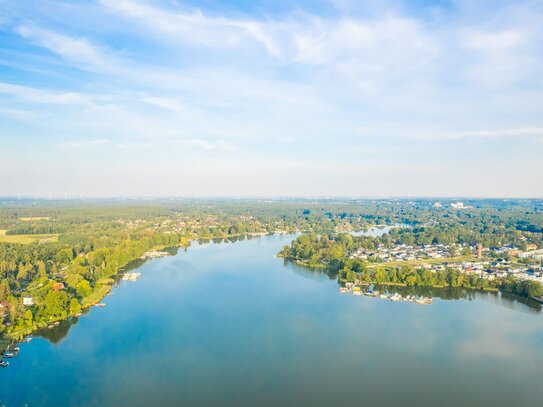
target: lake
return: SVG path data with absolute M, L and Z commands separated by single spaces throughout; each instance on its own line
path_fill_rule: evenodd
M 430 305 L 387 301 L 375 298 L 339 294 L 337 282 L 324 272 L 300 268 L 273 256 L 294 237 L 280 235 L 263 237 L 231 243 L 195 245 L 170 257 L 147 261 L 137 269 L 143 274 L 136 282 L 121 281 L 111 296 L 105 297 L 106 308 L 93 308 L 88 314 L 35 336 L 31 343 L 22 344 L 20 353 L 7 368 L 0 370 L 0 399 L 6 406 L 50 406 L 65 405 L 88 406 L 343 406 L 362 405 L 385 406 L 542 406 L 543 388 L 540 382 L 543 369 L 543 320 L 538 308 L 496 294 L 458 291 L 445 292 Z

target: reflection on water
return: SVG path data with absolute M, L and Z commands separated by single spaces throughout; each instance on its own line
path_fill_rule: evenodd
M 398 293 L 404 297 L 407 295 L 419 297 L 431 297 L 446 301 L 463 300 L 473 301 L 478 300 L 486 301 L 498 305 L 522 312 L 528 312 L 537 313 L 541 312 L 542 308 L 541 304 L 536 301 L 505 293 L 497 292 L 481 291 L 459 287 L 436 288 L 434 287 L 409 287 L 397 286 L 375 285 L 375 289 L 388 294 Z
M 90 310 L 86 309 L 81 311 L 81 317 L 72 317 L 66 320 L 60 321 L 59 325 L 48 328 L 44 328 L 39 330 L 34 333 L 34 336 L 45 339 L 54 344 L 60 343 L 63 339 L 67 337 L 68 333 L 72 327 L 78 324 L 80 318 L 85 316 L 85 315 L 89 314 Z
M 337 272 L 327 268 L 315 268 L 297 265 L 291 262 L 286 259 L 282 259 L 283 261 L 283 267 L 291 271 L 300 276 L 313 280 L 336 280 L 338 274 Z
M 261 236 L 241 235 L 239 236 L 233 236 L 225 238 L 201 238 L 197 240 L 198 244 L 203 245 L 211 243 L 217 244 L 226 243 L 233 243 L 260 237 Z

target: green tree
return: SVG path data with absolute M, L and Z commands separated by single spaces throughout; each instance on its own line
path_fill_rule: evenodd
M 70 314 L 75 315 L 73 314 L 78 314 L 81 310 L 81 305 L 77 299 L 76 298 L 72 298 L 70 301 L 69 310 L 70 310 Z
M 31 311 L 32 310 L 26 310 L 24 314 L 24 320 L 25 326 L 30 327 L 33 325 L 33 315 Z
M 378 267 L 375 272 L 375 281 L 378 283 L 382 283 L 386 282 L 387 278 L 387 274 L 385 270 L 381 267 Z
M 77 285 L 76 289 L 76 293 L 78 297 L 82 298 L 86 297 L 92 293 L 92 289 L 89 282 L 86 280 L 81 280 Z
M 356 273 L 352 270 L 348 270 L 346 274 L 346 277 L 347 281 L 352 282 L 354 282 L 355 281 L 357 277 Z
M 67 315 L 66 311 L 68 307 L 69 299 L 69 295 L 64 291 L 51 291 L 46 295 L 44 303 L 45 305 L 44 313 L 46 317 L 64 317 Z

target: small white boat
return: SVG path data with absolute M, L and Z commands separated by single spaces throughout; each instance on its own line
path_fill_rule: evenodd
M 431 304 L 432 302 L 432 298 L 426 297 L 422 297 L 414 301 L 418 304 L 423 305 Z

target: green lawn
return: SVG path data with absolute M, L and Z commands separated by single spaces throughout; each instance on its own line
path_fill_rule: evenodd
M 485 259 L 479 258 L 473 255 L 467 256 L 461 256 L 446 258 L 432 259 L 428 259 L 409 261 L 399 261 L 379 263 L 368 263 L 368 267 L 373 268 L 381 266 L 384 267 L 399 267 L 408 265 L 414 267 L 420 266 L 424 264 L 437 264 L 461 262 L 471 262 L 484 261 Z
M 83 297 L 82 304 L 81 304 L 83 308 L 86 308 L 95 304 L 99 303 L 106 295 L 111 289 L 111 285 L 103 285 L 101 286 L 97 286 L 93 292 L 88 296 L 84 298 Z

